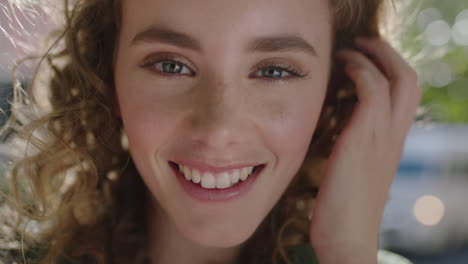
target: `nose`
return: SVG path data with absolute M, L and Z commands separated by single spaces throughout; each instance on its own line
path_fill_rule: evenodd
M 193 110 L 189 116 L 190 132 L 190 137 L 198 146 L 202 146 L 211 150 L 216 153 L 221 153 L 227 150 L 228 147 L 232 149 L 235 145 L 242 145 L 248 138 L 248 121 L 245 114 L 246 107 L 245 96 L 240 88 L 233 82 L 229 83 L 221 80 L 210 80 L 200 84 L 200 86 L 195 96 Z

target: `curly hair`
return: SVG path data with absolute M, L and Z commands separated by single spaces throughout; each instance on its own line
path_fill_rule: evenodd
M 41 230 L 27 246 L 27 250 L 38 252 L 38 263 L 55 263 L 62 258 L 90 263 L 145 263 L 145 222 L 145 186 L 140 177 L 131 177 L 136 171 L 126 145 L 121 121 L 114 113 L 113 69 L 116 44 L 121 25 L 121 0 L 64 0 L 64 26 L 53 33 L 55 41 L 43 55 L 28 91 L 17 86 L 11 116 L 7 124 L 0 132 L 0 136 L 11 138 L 21 138 L 36 149 L 16 160 L 11 169 L 12 200 L 20 216 L 43 224 Z M 288 247 L 309 242 L 309 228 L 314 199 L 319 187 L 320 179 L 336 138 L 348 121 L 357 100 L 355 88 L 340 70 L 334 65 L 320 118 L 303 164 L 278 202 L 241 249 L 238 263 L 277 263 L 278 259 L 289 264 Z M 352 40 L 359 35 L 378 37 L 385 0 L 330 0 L 334 33 L 333 50 L 353 46 Z M 25 121 L 24 107 L 39 110 L 39 114 Z M 38 100 L 39 94 L 48 100 Z M 45 80 L 40 83 L 39 76 Z

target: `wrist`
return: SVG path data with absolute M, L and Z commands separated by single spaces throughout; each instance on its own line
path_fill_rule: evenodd
M 373 245 L 367 244 L 361 244 L 357 242 L 348 241 L 347 243 L 342 242 L 338 243 L 339 242 L 326 245 L 323 244 L 319 246 L 313 246 L 318 259 L 320 264 L 338 264 L 336 263 L 345 264 L 377 264 L 378 260 L 377 259 L 378 251 L 377 244 Z

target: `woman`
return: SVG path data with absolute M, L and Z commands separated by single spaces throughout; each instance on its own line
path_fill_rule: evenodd
M 380 13 L 384 4 L 382 0 L 351 1 L 343 0 L 241 0 L 237 1 L 83 0 L 65 3 L 66 25 L 54 46 L 44 57 L 52 70 L 48 85 L 32 84 L 35 89 L 49 92 L 45 114 L 22 128 L 21 135 L 28 137 L 35 128 L 46 128 L 46 135 L 31 137 L 39 151 L 17 162 L 12 171 L 15 195 L 29 210 L 20 210 L 26 217 L 49 223 L 34 248 L 42 264 L 74 259 L 89 263 L 295 263 L 306 253 L 294 251 L 306 244 L 307 263 L 377 263 L 379 225 L 391 182 L 397 168 L 403 145 L 421 95 L 414 70 L 379 36 Z M 19 196 L 20 178 L 31 182 L 29 196 Z

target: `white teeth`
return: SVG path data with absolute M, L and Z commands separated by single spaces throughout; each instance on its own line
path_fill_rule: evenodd
M 185 176 L 186 180 L 190 181 L 191 179 L 191 173 L 189 168 L 184 166 L 182 166 L 182 171 Z
M 216 186 L 218 189 L 222 189 L 227 188 L 231 186 L 230 177 L 228 173 L 227 172 L 223 172 L 218 178 L 217 176 L 216 182 Z
M 200 183 L 201 181 L 201 176 L 199 171 L 197 170 L 193 170 L 192 173 L 192 181 L 195 183 Z
M 231 182 L 232 184 L 236 184 L 239 180 L 240 176 L 240 170 L 234 170 L 231 174 Z
M 211 173 L 207 172 L 205 172 L 201 180 L 201 186 L 208 189 L 212 189 L 215 188 L 215 178 Z
M 248 167 L 240 169 L 235 169 L 228 172 L 223 172 L 219 174 L 215 175 L 209 172 L 204 172 L 203 175 L 198 170 L 187 167 L 186 166 L 178 165 L 179 169 L 184 175 L 185 179 L 194 183 L 199 184 L 204 188 L 208 189 L 212 189 L 216 188 L 221 189 L 228 188 L 236 184 L 241 180 L 244 181 L 252 174 L 254 167 Z
M 240 180 L 245 181 L 249 175 L 249 169 L 251 173 L 251 170 L 248 168 L 243 168 L 241 171 L 240 176 Z

